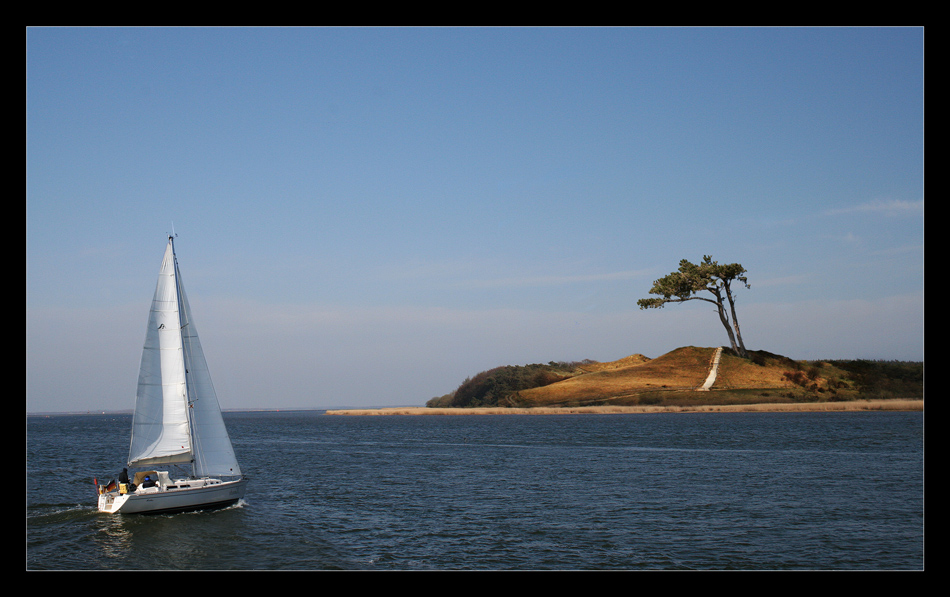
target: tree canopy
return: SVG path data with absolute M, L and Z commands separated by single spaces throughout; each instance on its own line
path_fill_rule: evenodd
M 657 297 L 637 300 L 641 309 L 661 308 L 668 303 L 680 303 L 692 300 L 700 300 L 716 305 L 719 317 L 728 334 L 732 348 L 739 355 L 747 357 L 748 353 L 743 343 L 735 310 L 735 298 L 732 291 L 732 283 L 737 280 L 747 288 L 751 288 L 747 280 L 745 268 L 740 263 L 720 264 L 707 255 L 700 263 L 694 264 L 685 259 L 681 260 L 677 271 L 655 281 L 649 293 Z M 712 298 L 697 293 L 710 292 Z

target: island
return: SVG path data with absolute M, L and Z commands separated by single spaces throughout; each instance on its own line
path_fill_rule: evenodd
M 679 412 L 895 410 L 923 410 L 923 362 L 855 360 L 799 361 L 764 351 L 749 351 L 743 358 L 727 347 L 682 347 L 653 359 L 637 353 L 611 362 L 582 361 L 497 367 L 464 380 L 454 392 L 429 400 L 424 407 L 328 410 L 327 415 L 550 414 Z

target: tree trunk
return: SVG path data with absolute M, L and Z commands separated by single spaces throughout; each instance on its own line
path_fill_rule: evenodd
M 734 304 L 734 299 L 732 295 L 731 290 L 727 284 L 726 289 L 727 296 L 729 303 L 732 316 L 732 322 L 735 332 L 735 336 L 738 343 L 738 349 L 737 351 L 740 357 L 748 358 L 748 353 L 745 347 L 742 339 Z
M 732 349 L 739 354 L 739 351 L 733 331 L 730 325 L 729 318 L 721 301 L 717 305 L 719 316 L 722 323 L 728 334 Z

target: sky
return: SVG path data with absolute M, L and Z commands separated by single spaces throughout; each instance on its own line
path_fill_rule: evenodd
M 604 362 L 639 353 L 654 358 L 682 346 L 728 346 L 728 338 L 712 306 L 699 301 L 640 311 L 654 280 L 676 270 L 681 259 L 742 263 L 752 287 L 735 292 L 745 346 L 800 359 L 924 360 L 923 28 L 350 27 L 330 28 L 26 28 L 26 404 L 28 413 L 132 409 L 148 312 L 168 234 L 174 234 L 184 283 L 222 408 L 333 408 L 420 405 L 494 366 L 591 359 Z

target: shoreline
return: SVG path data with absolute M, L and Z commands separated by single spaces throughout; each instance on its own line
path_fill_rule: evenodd
M 651 406 L 592 406 L 560 407 L 506 408 L 491 407 L 477 408 L 391 407 L 363 409 L 339 409 L 327 410 L 324 414 L 344 416 L 443 415 L 547 415 L 570 414 L 620 414 L 730 412 L 839 412 L 872 411 L 923 411 L 923 399 L 890 399 L 888 400 L 864 400 L 841 402 L 739 404 L 731 405 Z

